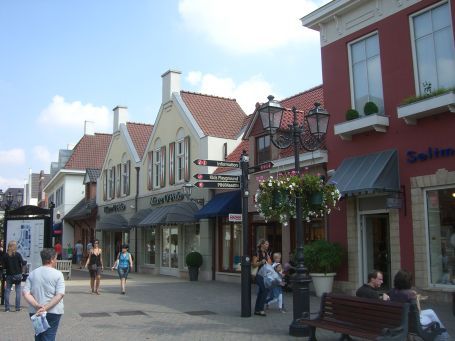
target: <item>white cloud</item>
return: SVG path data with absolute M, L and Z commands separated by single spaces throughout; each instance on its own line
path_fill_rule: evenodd
M 58 156 L 56 155 L 51 155 L 51 153 L 47 147 L 41 145 L 37 145 L 32 148 L 33 150 L 33 158 L 39 162 L 43 164 L 48 165 L 55 160 L 57 160 Z
M 231 98 L 235 98 L 246 114 L 250 114 L 254 111 L 256 102 L 262 99 L 266 100 L 267 96 L 275 93 L 271 85 L 260 75 L 255 75 L 237 85 L 232 78 L 223 78 L 210 74 L 203 74 L 198 71 L 193 71 L 188 74 L 199 74 L 198 82 L 194 77 L 188 79 L 190 76 L 187 77 L 187 81 L 198 88 L 196 91 L 206 94 Z
M 322 4 L 329 2 L 329 0 L 247 0 L 179 0 L 179 12 L 186 27 L 205 36 L 214 44 L 224 49 L 237 54 L 250 53 L 262 53 L 267 50 L 283 47 L 292 42 L 301 42 L 307 40 L 318 40 L 319 36 L 317 32 L 303 28 L 299 19 Z
M 0 165 L 6 165 L 10 166 L 15 165 L 21 165 L 25 163 L 25 153 L 23 149 L 17 148 L 12 148 L 14 149 L 6 150 L 0 150 Z
M 24 179 L 14 178 L 7 178 L 0 176 L 0 189 L 3 189 L 1 190 L 6 191 L 7 188 L 23 188 L 24 184 Z
M 112 113 L 104 106 L 97 107 L 91 104 L 82 104 L 80 101 L 66 102 L 62 96 L 56 95 L 48 106 L 42 110 L 38 118 L 38 122 L 47 126 L 58 127 L 76 128 L 80 131 L 83 131 L 84 125 L 84 121 L 91 121 L 95 122 L 95 132 L 109 132 L 112 128 Z
M 190 71 L 186 79 L 191 85 L 195 85 L 199 83 L 200 82 L 202 77 L 202 73 L 198 71 Z

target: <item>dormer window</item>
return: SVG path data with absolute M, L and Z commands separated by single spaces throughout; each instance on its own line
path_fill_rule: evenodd
M 262 136 L 256 137 L 256 164 L 258 164 L 272 160 L 271 159 L 271 146 L 270 135 L 266 135 Z

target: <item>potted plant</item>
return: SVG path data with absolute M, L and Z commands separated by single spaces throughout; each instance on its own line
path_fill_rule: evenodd
M 377 114 L 379 111 L 379 109 L 377 105 L 373 102 L 369 101 L 370 102 L 366 102 L 364 106 L 364 114 L 366 115 Z
M 189 275 L 190 281 L 197 281 L 198 279 L 199 268 L 202 264 L 203 263 L 203 259 L 202 255 L 198 252 L 197 251 L 193 251 L 189 253 L 188 253 L 185 259 L 186 263 L 187 267 L 188 265 Z
M 308 269 L 314 285 L 317 297 L 321 297 L 324 292 L 332 292 L 333 282 L 337 270 L 341 264 L 344 252 L 344 251 L 341 245 L 337 243 L 333 243 L 326 240 L 316 240 L 304 246 L 304 264 Z
M 359 112 L 357 110 L 353 109 L 348 109 L 346 112 L 346 120 L 348 121 L 359 118 Z

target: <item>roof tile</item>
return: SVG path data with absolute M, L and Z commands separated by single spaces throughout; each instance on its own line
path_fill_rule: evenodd
M 71 156 L 67 163 L 65 164 L 64 169 L 70 169 L 85 170 L 89 168 L 101 169 L 112 137 L 112 134 L 106 134 L 96 133 L 93 135 L 85 135 L 82 137 L 74 148 Z
M 130 136 L 137 152 L 141 160 L 143 156 L 153 129 L 153 125 L 148 124 L 140 123 L 127 122 L 126 125 Z

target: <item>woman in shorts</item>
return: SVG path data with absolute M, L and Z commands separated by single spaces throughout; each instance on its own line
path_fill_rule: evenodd
M 117 271 L 120 279 L 121 289 L 121 294 L 125 294 L 126 281 L 129 273 L 133 266 L 132 256 L 131 255 L 128 251 L 128 247 L 129 248 L 127 244 L 123 244 L 122 247 L 121 252 L 118 253 L 117 259 L 113 267 L 112 268 L 113 271 L 115 267 L 117 267 Z
M 100 281 L 100 275 L 104 268 L 102 260 L 102 250 L 99 246 L 99 240 L 94 240 L 93 248 L 89 251 L 89 255 L 86 262 L 85 267 L 88 268 L 90 275 L 90 283 L 92 294 L 100 295 L 99 291 Z

